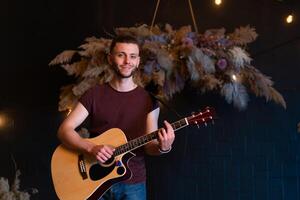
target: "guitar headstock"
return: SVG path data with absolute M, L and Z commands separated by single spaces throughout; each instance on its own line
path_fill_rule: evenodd
M 207 122 L 212 121 L 212 123 L 214 118 L 215 120 L 215 112 L 214 108 L 210 107 L 206 107 L 205 109 L 200 111 L 196 113 L 193 113 L 191 116 L 187 117 L 187 120 L 189 124 L 193 124 L 198 125 L 203 124 L 207 125 Z

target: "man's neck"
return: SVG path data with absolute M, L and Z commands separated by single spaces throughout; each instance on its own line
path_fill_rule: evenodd
M 110 86 L 114 88 L 116 90 L 120 92 L 127 92 L 132 90 L 136 88 L 137 86 L 134 82 L 132 78 L 133 77 L 128 77 L 130 78 L 124 78 L 118 79 L 120 78 L 114 78 L 109 82 Z

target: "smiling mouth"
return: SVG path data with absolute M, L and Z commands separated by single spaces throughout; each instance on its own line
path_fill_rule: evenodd
M 133 65 L 115 65 L 117 64 L 113 65 L 113 68 L 116 73 L 119 77 L 125 78 L 129 78 L 130 77 L 135 73 L 136 69 L 137 68 Z
M 120 68 L 125 69 L 130 69 L 134 67 L 130 65 L 126 65 L 124 66 L 120 66 Z

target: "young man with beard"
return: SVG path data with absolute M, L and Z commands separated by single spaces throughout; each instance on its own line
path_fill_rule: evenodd
M 139 45 L 136 39 L 130 36 L 118 36 L 112 42 L 109 54 L 107 58 L 114 72 L 114 76 L 111 81 L 102 85 L 97 85 L 88 90 L 80 99 L 75 108 L 59 127 L 58 136 L 62 143 L 69 148 L 75 149 L 92 156 L 97 159 L 100 163 L 104 163 L 112 156 L 115 149 L 113 147 L 103 144 L 95 144 L 87 140 L 82 139 L 75 130 L 89 115 L 91 122 L 91 126 L 89 130 L 92 136 L 96 136 L 112 128 L 120 128 L 125 134 L 128 141 L 138 137 L 152 132 L 158 129 L 159 108 L 156 103 L 146 91 L 134 82 L 133 76 L 138 68 L 140 62 L 139 51 Z M 144 153 L 151 155 L 159 155 L 170 151 L 175 138 L 174 131 L 171 125 L 166 121 L 164 121 L 164 127 L 158 131 L 158 139 L 152 141 L 144 146 L 144 148 L 139 148 L 133 152 L 137 155 L 129 161 L 129 167 L 133 174 L 131 179 L 113 185 L 105 194 L 101 199 L 141 200 L 146 199 L 146 185 L 145 187 L 146 175 Z

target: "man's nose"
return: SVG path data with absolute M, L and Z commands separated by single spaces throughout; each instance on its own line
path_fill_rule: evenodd
M 125 62 L 127 64 L 131 63 L 130 62 L 130 57 L 126 56 L 125 57 L 124 63 Z

